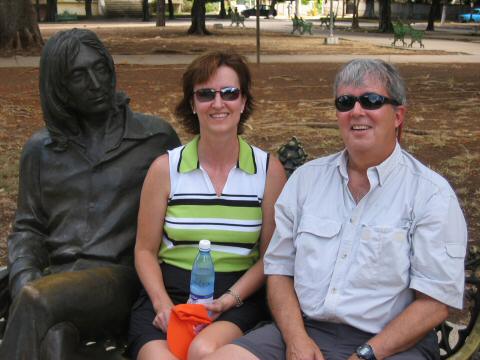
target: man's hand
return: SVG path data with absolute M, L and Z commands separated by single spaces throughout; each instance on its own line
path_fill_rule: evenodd
M 287 344 L 286 353 L 286 360 L 325 360 L 320 350 L 313 340 L 309 336 L 304 336 L 294 339 Z
M 349 360 L 361 360 L 356 354 L 352 354 L 348 359 Z

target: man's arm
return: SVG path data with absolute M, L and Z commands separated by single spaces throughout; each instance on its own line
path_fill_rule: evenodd
M 416 292 L 416 299 L 398 316 L 394 319 L 379 333 L 368 341 L 374 351 L 376 358 L 380 360 L 397 353 L 407 350 L 416 344 L 429 332 L 447 318 L 448 314 L 448 307 L 444 304 L 420 292 Z M 357 359 L 356 355 L 351 355 L 350 360 Z
M 270 275 L 267 279 L 267 293 L 270 309 L 273 317 L 277 325 L 281 332 L 286 345 L 286 356 L 287 360 L 323 360 L 324 358 L 319 348 L 308 335 L 305 329 L 299 303 L 294 288 L 293 278 L 289 276 L 277 275 Z
M 48 253 L 44 243 L 46 236 L 46 225 L 47 219 L 41 205 L 40 168 L 40 163 L 39 156 L 42 149 L 41 139 L 32 138 L 25 146 L 20 160 L 19 191 L 16 214 L 12 232 L 8 238 L 9 284 L 11 297 L 14 298 L 25 284 L 41 277 L 43 269 L 48 266 Z

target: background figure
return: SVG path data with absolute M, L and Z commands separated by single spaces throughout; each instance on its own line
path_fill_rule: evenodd
M 18 206 L 12 232 L 8 239 L 11 304 L 7 328 L 0 349 L 0 359 L 68 359 L 80 339 L 117 334 L 125 329 L 131 306 L 138 293 L 139 283 L 133 267 L 133 251 L 141 186 L 148 168 L 155 157 L 180 144 L 178 137 L 169 124 L 157 118 L 132 112 L 128 104 L 129 100 L 124 94 L 115 92 L 116 77 L 112 58 L 95 34 L 91 31 L 75 29 L 58 33 L 48 40 L 43 49 L 40 66 L 40 96 L 46 127 L 34 134 L 25 145 L 21 158 Z
M 133 308 L 129 338 L 129 346 L 132 357 L 139 359 L 173 359 L 165 340 L 171 309 L 174 304 L 184 303 L 188 300 L 191 268 L 201 239 L 211 240 L 215 270 L 214 302 L 207 306 L 216 320 L 200 332 L 191 343 L 188 356 L 190 360 L 200 359 L 217 348 L 240 336 L 268 316 L 262 287 L 264 283 L 263 255 L 274 229 L 273 205 L 285 181 L 285 173 L 279 161 L 265 152 L 245 142 L 239 135 L 253 110 L 250 72 L 244 58 L 234 53 L 214 52 L 205 54 L 192 62 L 183 76 L 183 98 L 177 107 L 177 116 L 188 131 L 196 135 L 191 142 L 160 157 L 153 163 L 147 175 L 142 191 L 135 256 L 136 268 L 144 288 Z
M 275 215 L 276 230 L 265 256 L 269 303 L 275 323 L 251 332 L 231 345 L 225 346 L 208 359 L 252 360 L 311 359 L 322 360 L 387 359 L 404 360 L 439 359 L 437 336 L 432 330 L 448 317 L 448 306 L 462 309 L 464 282 L 464 260 L 467 242 L 466 224 L 454 192 L 447 181 L 404 151 L 397 141 L 397 134 L 404 120 L 406 99 L 404 82 L 393 66 L 380 60 L 358 59 L 347 63 L 337 75 L 334 88 L 337 121 L 346 150 L 333 155 L 314 160 L 297 169 L 290 178 L 276 204 Z

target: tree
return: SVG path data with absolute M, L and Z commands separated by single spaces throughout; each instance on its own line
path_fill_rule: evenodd
M 379 5 L 380 3 L 380 12 L 379 31 L 382 32 L 393 32 L 393 27 L 391 19 L 391 0 L 380 0 Z
M 432 3 L 430 9 L 428 18 L 428 22 L 426 30 L 429 31 L 434 31 L 434 22 L 438 15 L 440 11 L 440 0 L 432 0 Z
M 157 0 L 157 5 L 156 10 L 157 14 L 156 19 L 156 26 L 159 27 L 164 27 L 166 23 L 165 18 L 165 0 Z
M 175 18 L 174 15 L 174 11 L 173 0 L 168 0 L 168 7 L 169 15 L 169 19 L 172 20 Z
M 225 18 L 227 14 L 226 11 L 225 6 L 225 2 L 224 0 L 220 0 L 220 8 L 219 17 L 223 19 Z
M 358 10 L 359 0 L 353 0 L 353 11 L 352 22 L 352 26 L 351 24 L 352 29 L 358 29 L 359 27 L 359 21 Z
M 210 35 L 211 33 L 206 29 L 205 20 L 206 9 L 205 8 L 205 0 L 193 0 L 193 4 L 191 12 L 191 16 L 192 20 L 191 25 L 187 32 L 188 34 L 205 35 Z
M 85 11 L 87 19 L 92 17 L 92 0 L 85 0 Z
M 142 0 L 142 12 L 143 16 L 142 20 L 145 22 L 150 20 L 149 7 L 148 0 Z
M 25 49 L 40 46 L 43 44 L 34 9 L 30 0 L 0 0 L 0 49 L 9 50 L 16 50 L 21 48 Z
M 57 9 L 57 0 L 47 0 L 46 19 L 47 22 L 54 22 L 56 21 Z M 22 1 L 24 0 L 19 0 Z

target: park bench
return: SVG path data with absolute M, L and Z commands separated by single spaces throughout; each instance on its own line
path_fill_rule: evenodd
M 424 38 L 425 31 L 421 30 L 414 29 L 409 23 L 408 25 L 407 32 L 410 36 L 411 40 L 410 44 L 407 46 L 412 47 L 414 42 L 418 42 L 421 48 L 424 48 L 424 46 L 422 42 L 423 36 Z
M 480 247 L 473 245 L 469 249 L 465 264 L 466 275 L 465 282 L 465 313 L 468 313 L 467 325 L 461 329 L 446 321 L 436 328 L 441 352 L 441 359 L 456 360 L 465 360 L 472 359 L 480 351 L 480 319 L 478 315 L 480 308 Z M 84 339 L 83 344 L 79 351 L 82 358 L 108 360 L 128 360 L 124 355 L 127 328 L 122 330 L 122 335 L 115 338 Z M 305 162 L 308 156 L 300 142 L 294 137 L 278 150 L 278 156 L 288 176 L 292 174 L 294 170 Z M 9 299 L 7 295 L 8 289 L 8 270 L 4 266 L 0 271 L 0 338 L 2 338 L 5 328 Z
M 69 13 L 66 9 L 63 13 L 59 14 L 56 15 L 56 21 L 74 21 L 78 19 L 77 14 L 75 13 Z
M 425 32 L 426 31 L 414 29 L 410 24 L 404 24 L 400 21 L 396 21 L 393 25 L 394 35 L 394 39 L 391 45 L 395 46 L 397 41 L 402 41 L 403 46 L 407 45 L 406 44 L 405 39 L 406 36 L 410 36 L 411 43 L 407 46 L 412 47 L 414 42 L 418 42 L 421 48 L 425 48 L 422 42 Z
M 236 12 L 232 12 L 231 17 L 231 22 L 230 26 L 233 26 L 233 24 L 236 24 L 236 27 L 239 27 L 240 23 L 243 27 L 245 27 L 244 23 L 245 17 L 240 14 L 241 13 Z
M 292 26 L 293 28 L 291 34 L 294 34 L 297 30 L 301 36 L 302 35 L 306 32 L 307 32 L 311 35 L 312 35 L 312 31 L 313 23 L 308 21 L 303 20 L 303 18 L 299 18 L 295 15 L 292 19 Z
M 320 17 L 320 27 L 325 26 L 325 28 L 328 28 L 330 25 L 330 16 L 323 16 L 325 17 Z M 336 15 L 337 14 L 333 14 L 333 27 L 335 27 Z

